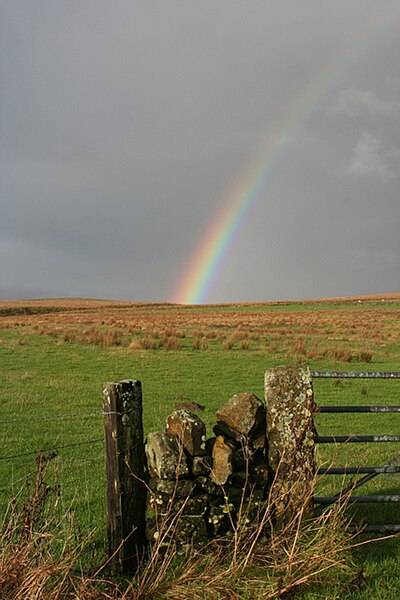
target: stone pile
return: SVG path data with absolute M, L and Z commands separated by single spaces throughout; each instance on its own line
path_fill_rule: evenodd
M 147 520 L 147 535 L 149 540 L 153 541 L 164 535 L 168 526 L 172 524 L 170 531 L 178 545 L 198 544 L 217 535 L 227 533 L 235 522 L 240 510 L 243 515 L 250 498 L 252 510 L 263 500 L 269 476 L 266 454 L 266 415 L 265 404 L 251 392 L 234 395 L 217 413 L 213 437 L 206 439 L 206 425 L 195 413 L 183 409 L 175 411 L 167 417 L 165 432 L 149 433 L 145 446 L 149 479 L 148 506 L 155 515 Z M 167 534 L 164 542 L 169 541 Z

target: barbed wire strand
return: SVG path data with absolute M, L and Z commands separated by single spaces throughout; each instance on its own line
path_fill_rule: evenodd
M 107 413 L 99 410 L 97 411 L 86 411 L 70 413 L 64 413 L 53 415 L 50 414 L 37 417 L 18 417 L 14 414 L 13 418 L 0 420 L 0 424 L 19 423 L 36 421 L 40 422 L 44 421 L 59 420 L 74 418 L 85 416 L 89 417 L 92 416 L 102 416 Z
M 23 481 L 36 474 L 36 469 L 35 469 L 14 481 L 10 484 L 0 489 L 0 492 L 4 493 L 9 490 L 14 488 L 17 484 Z
M 94 462 L 106 459 L 104 455 L 105 454 L 90 458 L 63 457 L 59 456 L 55 457 L 54 464 L 59 464 L 78 463 L 87 463 Z
M 76 418 L 84 416 L 88 417 L 95 416 L 103 416 L 116 415 L 121 416 L 132 412 L 132 409 L 128 410 L 123 412 L 124 413 L 113 411 L 103 411 L 99 410 L 95 411 L 86 411 L 71 413 L 65 413 L 54 415 L 43 415 L 39 417 L 18 417 L 14 414 L 13 418 L 0 420 L 0 425 L 3 424 L 31 422 L 38 422 Z
M 99 438 L 83 441 L 85 442 L 78 442 L 69 444 L 59 445 L 54 444 L 49 447 L 27 452 L 6 456 L 0 457 L 0 461 L 10 460 L 16 458 L 33 455 L 37 455 L 41 453 L 52 452 L 62 449 L 67 448 L 80 446 L 87 445 L 95 443 L 103 442 L 105 438 L 101 437 L 103 438 Z

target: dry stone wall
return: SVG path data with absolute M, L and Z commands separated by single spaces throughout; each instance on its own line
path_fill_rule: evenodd
M 205 424 L 196 413 L 185 409 L 176 410 L 166 418 L 166 431 L 149 433 L 145 447 L 148 477 L 148 509 L 146 534 L 150 542 L 162 539 L 167 545 L 172 535 L 175 543 L 183 549 L 188 545 L 198 545 L 215 536 L 225 534 L 234 527 L 239 512 L 248 509 L 247 517 L 251 519 L 268 496 L 274 498 L 281 519 L 287 505 L 292 511 L 302 502 L 308 490 L 313 475 L 312 384 L 308 369 L 296 369 L 272 369 L 266 373 L 266 404 L 252 393 L 241 393 L 234 396 L 218 410 L 212 436 L 207 438 Z
M 153 541 L 164 535 L 168 527 L 167 523 L 173 523 L 171 534 L 179 545 L 199 544 L 214 536 L 227 533 L 234 523 L 240 507 L 252 497 L 254 507 L 264 498 L 269 472 L 266 460 L 266 416 L 264 403 L 252 393 L 242 393 L 233 397 L 217 412 L 214 436 L 207 438 L 205 424 L 197 414 L 183 409 L 174 412 L 166 418 L 166 432 L 149 433 L 146 443 L 147 466 L 149 477 L 148 507 L 153 514 L 147 521 L 147 533 L 149 540 Z

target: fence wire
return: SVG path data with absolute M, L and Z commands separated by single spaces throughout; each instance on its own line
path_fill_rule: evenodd
M 108 414 L 100 410 L 95 411 L 86 411 L 70 413 L 65 413 L 53 415 L 49 414 L 36 417 L 20 417 L 16 415 L 8 419 L 0 420 L 0 424 L 23 423 L 39 422 L 48 421 L 70 419 L 81 417 L 89 417 L 94 416 L 98 417 Z
M 27 456 L 38 455 L 41 453 L 52 452 L 62 449 L 93 444 L 105 441 L 103 438 L 98 438 L 96 439 L 86 440 L 86 441 L 60 445 L 56 444 L 46 448 L 42 448 L 32 451 L 11 455 L 3 457 L 0 457 L 0 461 L 4 461 Z

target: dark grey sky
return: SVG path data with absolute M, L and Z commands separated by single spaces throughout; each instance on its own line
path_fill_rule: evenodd
M 302 128 L 293 135 L 281 160 L 255 202 L 208 295 L 209 302 L 255 301 L 392 292 L 400 290 L 400 124 L 400 2 L 396 0 L 240 0 L 0 0 L 0 299 L 60 296 L 100 297 L 142 301 L 174 300 L 186 267 L 215 214 L 258 151 L 260 144 L 312 80 L 330 64 L 335 65 L 328 87 L 318 98 Z

